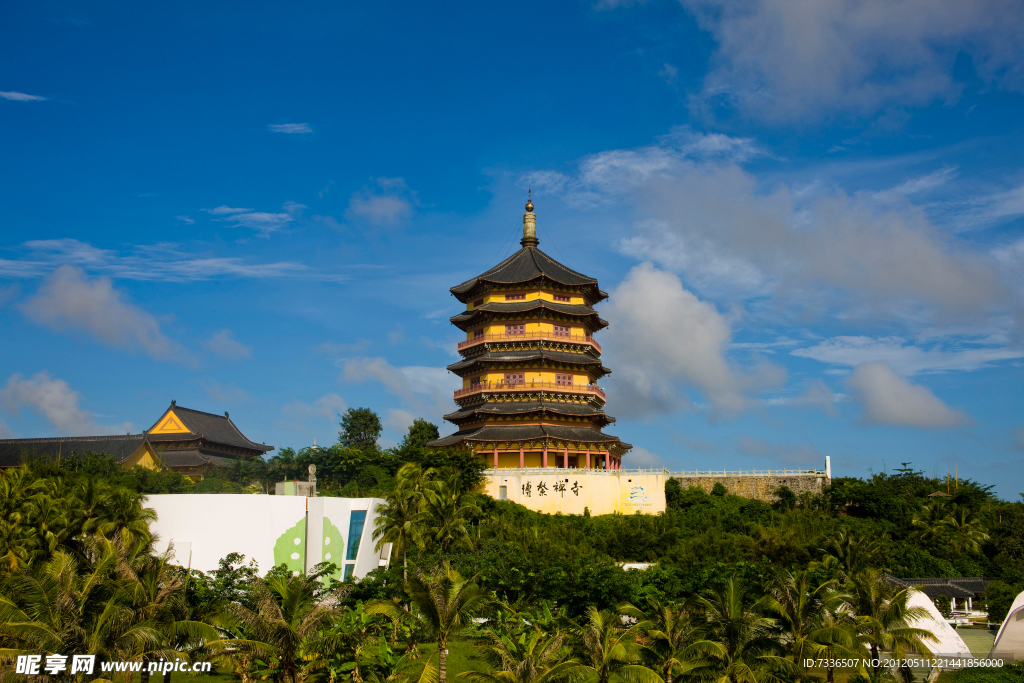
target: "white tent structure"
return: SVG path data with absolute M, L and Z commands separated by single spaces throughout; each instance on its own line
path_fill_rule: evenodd
M 997 634 L 989 658 L 1015 659 L 1019 661 L 1024 659 L 1024 591 L 1015 598 Z
M 915 590 L 911 590 L 907 606 L 912 608 L 919 607 L 928 610 L 928 616 L 911 621 L 911 627 L 925 629 L 936 635 L 938 641 L 925 642 L 934 655 L 941 657 L 972 657 L 970 650 L 957 632 L 946 620 L 938 610 L 931 599 L 925 593 Z

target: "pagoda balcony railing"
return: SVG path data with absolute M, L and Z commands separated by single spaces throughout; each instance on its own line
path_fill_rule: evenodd
M 589 335 L 560 335 L 553 332 L 541 332 L 539 333 L 527 333 L 516 335 L 512 335 L 501 333 L 490 333 L 475 337 L 472 339 L 459 342 L 457 347 L 458 351 L 480 343 L 493 341 L 548 340 L 591 344 L 600 354 L 601 350 L 600 344 Z
M 498 381 L 482 382 L 471 384 L 468 388 L 456 390 L 453 395 L 455 399 L 486 391 L 532 391 L 538 389 L 544 389 L 572 393 L 586 393 L 598 395 L 603 401 L 606 397 L 604 390 L 596 384 L 565 384 L 557 382 L 540 380 L 530 380 L 522 382 L 510 382 L 502 380 Z

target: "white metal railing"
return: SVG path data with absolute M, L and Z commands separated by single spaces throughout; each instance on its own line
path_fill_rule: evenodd
M 661 474 L 677 478 L 720 477 L 765 476 L 796 476 L 823 477 L 827 474 L 822 470 L 792 470 L 788 469 L 776 470 L 737 470 L 677 472 L 671 472 L 667 469 L 661 468 L 639 469 L 605 469 L 577 467 L 550 467 L 544 468 L 540 467 L 488 469 L 483 473 L 494 476 L 502 473 L 511 475 L 528 474 L 553 474 L 564 473 L 568 470 L 572 470 L 594 474 L 616 475 L 621 474 Z M 561 452 L 550 451 L 549 457 L 553 454 L 561 457 Z

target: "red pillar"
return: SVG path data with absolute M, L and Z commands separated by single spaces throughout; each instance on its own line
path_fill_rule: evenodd
M 589 469 L 591 468 L 591 453 L 589 447 L 586 452 L 586 468 Z
M 497 469 L 499 465 L 499 459 L 498 450 L 496 447 L 493 452 L 494 468 Z
M 519 451 L 519 467 L 521 468 L 525 468 L 525 462 L 524 449 L 521 447 Z
M 567 468 L 569 467 L 568 454 L 568 449 L 567 446 L 564 450 L 564 467 Z
M 548 446 L 545 444 L 542 456 L 542 467 L 547 469 L 548 465 Z

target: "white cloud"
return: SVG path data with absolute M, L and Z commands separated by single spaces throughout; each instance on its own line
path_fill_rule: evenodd
M 109 427 L 100 426 L 95 422 L 93 414 L 79 407 L 80 396 L 64 380 L 52 378 L 46 371 L 37 373 L 27 380 L 21 374 L 14 374 L 9 377 L 5 387 L 0 390 L 0 404 L 9 412 L 18 414 L 22 408 L 27 408 L 40 412 L 61 435 L 76 436 L 128 433 L 133 428 L 130 423 Z
M 18 438 L 18 436 L 9 426 L 4 420 L 0 420 L 0 439 Z
M 390 178 L 382 177 L 376 179 L 377 188 L 366 187 L 352 194 L 345 215 L 349 220 L 362 220 L 377 226 L 396 226 L 411 216 L 416 200 L 416 193 L 410 190 L 403 178 Z
M 284 229 L 291 223 L 300 218 L 306 206 L 292 201 L 287 201 L 282 206 L 283 211 L 274 213 L 255 211 L 249 208 L 237 208 L 224 205 L 211 209 L 201 209 L 214 216 L 219 216 L 216 220 L 231 223 L 235 227 L 241 227 L 253 230 L 263 237 L 268 237 L 273 233 Z
M 114 288 L 110 279 L 103 277 L 91 280 L 82 269 L 70 266 L 62 266 L 47 277 L 36 294 L 19 306 L 27 318 L 56 332 L 69 333 L 83 330 L 105 343 L 115 347 L 142 350 L 153 358 L 190 363 L 192 358 L 181 346 L 164 335 L 156 318 L 144 310 L 128 302 L 123 293 Z
M 287 134 L 308 134 L 314 132 L 308 123 L 289 123 L 285 124 L 268 124 L 268 128 L 273 132 Z
M 724 355 L 731 340 L 731 329 L 724 317 L 711 305 L 683 288 L 677 276 L 644 263 L 633 268 L 622 283 L 612 293 L 609 304 L 604 313 L 610 322 L 605 349 L 616 372 L 615 377 L 617 411 L 633 414 L 670 410 L 687 402 L 682 386 L 699 389 L 716 410 L 730 415 L 748 406 L 747 394 L 782 383 L 786 372 L 781 368 L 764 362 L 747 372 L 733 366 Z
M 992 259 L 943 235 L 929 223 L 922 210 L 905 205 L 880 210 L 868 197 L 841 193 L 812 199 L 806 207 L 785 184 L 766 195 L 758 191 L 756 179 L 734 164 L 681 168 L 677 173 L 651 181 L 645 188 L 644 207 L 654 218 L 638 224 L 635 236 L 622 241 L 622 250 L 639 258 L 651 259 L 675 270 L 684 270 L 702 286 L 730 291 L 745 290 L 747 295 L 770 294 L 787 301 L 817 307 L 839 306 L 861 315 L 905 316 L 905 305 L 924 306 L 975 318 L 1006 302 L 1006 293 Z
M 704 86 L 703 98 L 731 102 L 749 115 L 775 121 L 797 121 L 835 114 L 870 115 L 889 107 L 925 105 L 937 100 L 951 101 L 958 97 L 962 86 L 952 76 L 952 65 L 960 51 L 970 54 L 974 67 L 984 80 L 1018 91 L 1024 87 L 1020 34 L 1024 27 L 1024 5 L 1006 0 L 905 0 L 897 2 L 889 0 L 756 0 L 740 3 L 723 0 L 682 0 L 682 4 L 696 15 L 699 25 L 718 42 Z
M 34 278 L 41 277 L 64 265 L 80 266 L 94 272 L 128 280 L 179 282 L 203 281 L 231 277 L 263 279 L 289 277 L 338 281 L 348 278 L 344 275 L 316 273 L 304 264 L 288 262 L 252 263 L 237 257 L 200 257 L 177 250 L 177 245 L 167 244 L 137 246 L 133 254 L 123 255 L 113 250 L 101 249 L 74 239 L 25 241 L 21 246 L 27 253 L 24 258 L 15 260 L 0 259 L 0 276 L 14 278 Z
M 665 467 L 665 463 L 661 456 L 638 446 L 634 446 L 630 452 L 623 459 L 623 468 L 630 469 L 657 469 Z
M 226 385 L 218 381 L 206 379 L 199 382 L 206 393 L 212 398 L 222 404 L 236 404 L 250 399 L 252 397 L 246 391 L 234 385 L 230 384 Z
M 913 384 L 896 374 L 885 362 L 874 362 L 859 365 L 847 380 L 847 384 L 854 396 L 863 405 L 863 422 L 922 428 L 947 428 L 970 424 L 972 420 L 960 409 L 952 409 L 925 387 Z
M 312 404 L 303 402 L 297 399 L 283 408 L 283 413 L 301 418 L 306 417 L 320 417 L 333 422 L 337 421 L 339 415 L 347 409 L 347 403 L 342 397 L 335 393 L 329 393 L 318 398 Z
M 254 210 L 250 208 L 234 208 L 226 205 L 221 206 L 210 209 L 203 209 L 201 210 L 212 215 L 219 216 L 237 214 L 252 212 Z
M 770 461 L 764 465 L 770 468 L 773 463 L 803 467 L 818 465 L 824 467 L 825 457 L 817 448 L 810 444 L 788 444 L 774 443 L 755 438 L 744 434 L 736 446 L 737 451 L 742 454 L 766 459 Z
M 31 101 L 44 101 L 48 99 L 46 97 L 34 95 L 13 91 L 0 91 L 0 98 L 12 101 L 28 102 Z
M 762 401 L 763 405 L 770 406 L 788 406 L 812 408 L 820 408 L 830 415 L 836 415 L 835 403 L 846 398 L 844 394 L 837 394 L 820 379 L 815 379 L 810 383 L 805 391 L 799 395 L 768 398 Z
M 207 348 L 219 355 L 229 360 L 236 361 L 251 357 L 251 349 L 233 338 L 233 334 L 229 329 L 224 329 L 214 334 L 206 343 Z
M 373 358 L 350 358 L 343 361 L 343 380 L 351 382 L 376 381 L 380 383 L 391 393 L 401 399 L 404 405 L 416 414 L 438 425 L 442 424 L 441 417 L 446 413 L 455 410 L 452 402 L 453 392 L 461 386 L 461 380 L 443 368 L 423 366 L 413 366 L 395 367 L 382 357 Z
M 184 215 L 176 216 L 176 219 L 183 222 L 188 225 L 193 225 L 196 221 L 188 216 Z
M 417 417 L 412 412 L 401 409 L 389 409 L 383 422 L 384 426 L 399 434 L 407 433 L 409 428 Z
M 793 356 L 804 357 L 839 366 L 854 367 L 874 361 L 883 362 L 901 374 L 908 376 L 920 373 L 952 371 L 968 371 L 990 366 L 1000 361 L 1024 357 L 1024 351 L 1003 347 L 997 348 L 980 346 L 947 350 L 936 348 L 926 350 L 908 343 L 905 338 L 895 336 L 876 338 L 861 336 L 839 336 L 821 342 L 811 347 L 790 351 Z

